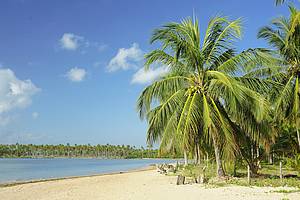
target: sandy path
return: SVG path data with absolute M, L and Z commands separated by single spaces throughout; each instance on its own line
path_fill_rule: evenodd
M 99 176 L 78 178 L 26 184 L 13 186 L 11 187 L 0 188 L 0 199 L 3 200 L 169 200 L 190 200 L 209 199 L 214 200 L 227 199 L 234 199 L 238 200 L 242 199 L 251 200 L 280 200 L 287 197 L 290 200 L 300 200 L 300 193 L 294 193 L 286 194 L 269 192 L 272 190 L 277 190 L 273 188 L 255 188 L 234 186 L 230 187 L 223 187 L 206 189 L 202 186 L 196 184 L 192 185 L 185 185 L 179 186 L 175 185 L 176 177 L 164 176 L 159 174 L 153 170 L 144 171 L 121 174 Z

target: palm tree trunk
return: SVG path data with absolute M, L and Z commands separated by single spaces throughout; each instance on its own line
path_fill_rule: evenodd
M 257 175 L 258 169 L 258 165 L 257 167 L 256 163 L 253 163 L 253 162 L 249 164 L 250 169 L 252 177 L 253 175 Z
M 297 133 L 297 137 L 299 148 L 300 150 L 300 134 L 298 129 L 298 127 L 296 131 Z
M 201 164 L 201 158 L 200 147 L 198 144 L 197 146 L 198 159 L 198 163 L 196 164 Z
M 234 158 L 233 171 L 233 176 L 236 177 L 236 171 L 237 165 L 236 158 Z
M 198 164 L 198 160 L 199 158 L 197 150 L 197 144 L 194 149 L 194 164 Z
M 225 174 L 222 164 L 220 152 L 220 149 L 217 142 L 217 139 L 214 133 L 213 132 L 212 136 L 214 148 L 215 154 L 216 163 L 217 167 L 217 175 L 218 177 L 222 177 L 226 175 Z
M 273 152 L 270 152 L 269 155 L 269 164 L 272 164 L 273 166 Z
M 188 161 L 187 152 L 188 151 L 184 150 L 184 165 L 187 166 L 188 165 Z
M 257 155 L 257 165 L 259 169 L 261 168 L 260 161 L 260 157 L 259 146 L 257 146 L 256 151 L 257 151 L 256 155 L 257 153 L 256 157 Z

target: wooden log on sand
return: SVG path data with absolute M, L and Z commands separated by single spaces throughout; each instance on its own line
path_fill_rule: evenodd
M 183 185 L 185 182 L 185 177 L 181 175 L 178 175 L 177 178 L 177 183 L 175 184 L 179 185 Z

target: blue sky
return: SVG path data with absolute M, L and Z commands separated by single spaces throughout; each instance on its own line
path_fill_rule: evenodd
M 288 14 L 287 6 L 274 7 L 274 0 L 253 0 L 249 1 L 233 0 L 188 0 L 184 1 L 138 0 L 75 0 L 69 1 L 53 0 L 49 1 L 29 0 L 1 0 L 0 5 L 0 67 L 0 143 L 49 143 L 53 144 L 64 143 L 118 144 L 145 145 L 146 124 L 139 120 L 135 107 L 137 97 L 145 85 L 159 75 L 165 73 L 164 69 L 158 68 L 146 73 L 142 69 L 142 55 L 155 47 L 148 44 L 152 30 L 167 22 L 180 20 L 195 13 L 200 21 L 200 27 L 202 34 L 210 17 L 220 14 L 228 16 L 233 19 L 242 17 L 244 25 L 243 39 L 236 44 L 239 50 L 251 47 L 266 47 L 265 41 L 256 39 L 257 30 L 262 26 L 267 24 L 274 17 Z

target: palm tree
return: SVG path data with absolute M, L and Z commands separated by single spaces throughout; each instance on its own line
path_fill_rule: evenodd
M 300 148 L 300 136 L 299 132 L 300 122 L 299 120 L 300 116 L 300 103 L 299 99 L 300 93 L 299 81 L 300 77 L 300 14 L 299 10 L 294 7 L 290 6 L 290 17 L 288 18 L 280 17 L 273 20 L 271 26 L 268 26 L 261 28 L 257 37 L 266 39 L 270 45 L 274 47 L 277 55 L 282 61 L 278 67 L 279 68 L 278 72 L 269 77 L 279 82 L 284 85 L 283 89 L 277 96 L 275 103 L 275 109 L 277 118 L 280 119 L 287 120 L 292 123 L 296 130 L 299 148 Z
M 237 54 L 232 43 L 241 36 L 241 19 L 231 21 L 224 17 L 214 17 L 209 23 L 201 45 L 200 33 L 197 19 L 185 19 L 180 23 L 169 23 L 153 32 L 151 43 L 160 42 L 161 48 L 154 50 L 145 56 L 146 60 L 145 66 L 146 70 L 154 63 L 159 63 L 169 68 L 169 73 L 154 82 L 143 90 L 138 100 L 137 106 L 141 119 L 147 119 L 149 125 L 147 132 L 147 142 L 151 144 L 160 140 L 160 148 L 176 147 L 184 151 L 193 150 L 195 146 L 194 142 L 201 140 L 213 145 L 217 168 L 217 176 L 225 176 L 221 158 L 223 149 L 232 152 L 237 148 L 231 124 L 251 116 L 256 121 L 261 121 L 267 113 L 266 102 L 258 93 L 249 88 L 249 85 L 253 87 L 261 84 L 260 80 L 250 77 L 244 78 L 237 75 L 242 71 L 241 66 L 246 66 L 250 68 L 259 62 L 263 65 L 267 52 L 261 49 L 250 49 Z
M 280 5 L 284 3 L 286 1 L 284 0 L 275 0 L 275 4 L 278 5 Z
M 278 6 L 276 5 L 281 5 L 285 3 L 287 1 L 285 0 L 275 0 L 275 5 Z M 298 1 L 299 1 L 300 0 L 298 0 Z

